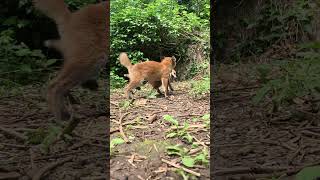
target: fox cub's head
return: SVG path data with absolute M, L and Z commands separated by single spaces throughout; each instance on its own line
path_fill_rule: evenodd
M 171 64 L 173 69 L 174 67 L 175 69 L 176 63 L 176 59 L 173 55 L 172 57 L 165 57 L 161 58 L 161 63 L 167 64 Z

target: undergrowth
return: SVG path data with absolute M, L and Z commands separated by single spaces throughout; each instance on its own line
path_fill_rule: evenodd
M 205 77 L 200 80 L 195 81 L 191 81 L 191 90 L 189 92 L 190 95 L 195 98 L 201 98 L 207 95 L 210 91 L 210 79 L 209 77 Z
M 256 95 L 253 99 L 253 103 L 257 104 L 261 102 L 267 98 L 271 99 L 273 106 L 273 111 L 277 111 L 281 106 L 291 104 L 295 98 L 308 96 L 312 98 L 320 98 L 320 54 L 315 50 L 320 48 L 320 43 L 317 42 L 313 43 L 304 44 L 300 45 L 300 50 L 297 54 L 297 58 L 292 60 L 285 61 L 281 61 L 276 64 L 279 74 L 274 78 L 268 78 L 268 74 L 270 74 L 273 68 L 271 64 L 258 67 L 259 77 L 262 81 L 263 87 L 257 91 Z

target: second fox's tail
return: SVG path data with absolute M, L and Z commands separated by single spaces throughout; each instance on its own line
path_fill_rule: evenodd
M 64 1 L 65 0 L 33 0 L 33 1 L 35 8 L 36 8 L 54 20 L 58 26 L 61 26 L 61 29 L 66 24 L 70 17 L 71 13 Z
M 124 66 L 128 69 L 129 69 L 133 66 L 132 65 L 129 59 L 127 54 L 123 52 L 122 53 L 121 52 L 119 56 L 120 64 Z

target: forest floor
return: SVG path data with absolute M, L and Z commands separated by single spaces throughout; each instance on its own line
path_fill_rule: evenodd
M 135 100 L 132 104 L 125 98 L 123 89 L 118 89 L 111 92 L 110 106 L 111 120 L 111 160 L 110 165 L 111 175 L 111 179 L 147 179 L 151 180 L 162 179 L 183 179 L 183 177 L 192 177 L 198 179 L 210 179 L 209 162 L 209 144 L 210 140 L 209 125 L 210 120 L 209 117 L 210 110 L 209 101 L 209 92 L 196 98 L 189 94 L 191 87 L 189 82 L 173 82 L 174 91 L 168 100 L 161 96 L 157 96 L 155 91 L 150 91 L 151 87 L 148 85 L 143 86 L 141 90 L 137 90 L 134 96 Z
M 270 101 L 264 102 L 258 106 L 254 106 L 252 102 L 253 97 L 260 86 L 254 73 L 255 64 L 243 64 L 235 66 L 221 65 L 216 74 L 214 82 L 215 86 L 213 101 L 215 114 L 214 130 L 214 152 L 213 152 L 216 179 L 271 179 L 281 177 L 280 179 L 293 179 L 294 175 L 306 166 L 319 165 L 320 159 L 320 130 L 319 111 L 314 113 L 315 105 L 319 108 L 319 102 L 315 102 L 311 103 L 307 98 L 295 99 L 293 103 L 287 106 L 283 107 L 277 112 L 272 113 Z
M 56 133 L 58 127 L 52 123 L 52 115 L 48 110 L 45 98 L 45 93 L 46 85 L 34 85 L 23 87 L 15 91 L 8 92 L 0 97 L 0 179 L 39 179 L 58 180 L 62 179 L 67 180 L 79 179 L 83 180 L 88 179 L 105 179 L 106 173 L 106 153 L 109 140 L 106 133 L 108 123 L 107 118 L 106 91 L 102 88 L 97 92 L 92 92 L 79 88 L 72 94 L 82 102 L 72 106 L 75 113 L 79 114 L 80 123 L 76 128 L 71 138 L 66 141 L 61 140 L 51 146 L 50 151 L 46 153 L 42 152 L 39 144 L 47 132 Z M 100 87 L 106 87 L 104 83 L 100 83 Z
M 44 146 L 39 142 L 45 142 L 44 138 L 59 131 L 59 127 L 52 122 L 52 115 L 48 110 L 45 98 L 46 85 L 35 85 L 23 87 L 15 91 L 11 91 L 1 95 L 0 99 L 0 179 L 42 179 L 55 180 L 59 179 L 70 180 L 95 180 L 104 179 L 109 170 L 106 165 L 107 148 L 109 139 L 106 132 L 109 122 L 111 122 L 111 160 L 110 165 L 111 179 L 182 179 L 182 176 L 193 176 L 199 179 L 209 179 L 209 167 L 208 163 L 209 155 L 209 94 L 196 98 L 188 94 L 191 85 L 183 83 L 172 83 L 175 90 L 169 101 L 163 97 L 156 97 L 150 93 L 147 98 L 142 94 L 148 94 L 151 88 L 147 85 L 135 94 L 136 99 L 131 105 L 126 103 L 123 90 L 112 91 L 111 98 L 111 118 L 108 122 L 106 99 L 107 94 L 105 88 L 100 88 L 98 92 L 91 92 L 81 88 L 74 90 L 73 94 L 81 103 L 72 105 L 73 112 L 80 118 L 80 123 L 71 135 L 64 141 L 60 140 L 50 147 L 50 151 L 46 152 L 42 151 Z M 123 137 L 118 129 L 122 129 L 124 136 L 128 138 L 128 142 L 119 142 Z M 170 115 L 171 123 L 163 119 L 162 115 Z M 105 87 L 104 82 L 100 82 L 100 87 Z M 182 165 L 182 159 L 189 167 Z M 173 136 L 170 138 L 165 136 L 169 134 Z

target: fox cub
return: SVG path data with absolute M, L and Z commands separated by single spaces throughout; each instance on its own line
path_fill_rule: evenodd
M 61 52 L 64 58 L 63 66 L 56 78 L 49 83 L 47 95 L 47 99 L 49 108 L 54 115 L 57 121 L 65 120 L 70 117 L 69 113 L 64 102 L 64 98 L 69 95 L 70 90 L 77 85 L 87 85 L 93 83 L 94 87 L 98 84 L 95 81 L 102 67 L 105 67 L 107 60 L 107 36 L 109 32 L 107 25 L 109 9 L 106 2 L 88 5 L 75 12 L 71 12 L 63 0 L 33 0 L 35 8 L 42 12 L 55 21 L 60 37 L 60 39 L 46 41 L 45 45 L 56 49 Z
M 164 89 L 165 95 L 165 97 L 168 97 L 168 90 L 170 75 L 174 69 L 176 65 L 176 59 L 174 56 L 170 57 L 165 57 L 160 61 L 162 62 L 150 61 L 143 62 L 133 65 L 132 65 L 126 53 L 122 52 L 124 53 L 120 53 L 119 59 L 121 64 L 127 68 L 129 73 L 128 76 L 130 80 L 128 85 L 125 88 L 125 92 L 126 96 L 128 99 L 132 99 L 132 90 L 139 86 L 145 81 L 149 82 L 152 86 L 155 90 L 156 89 L 159 94 L 161 94 L 159 87 L 162 85 Z

